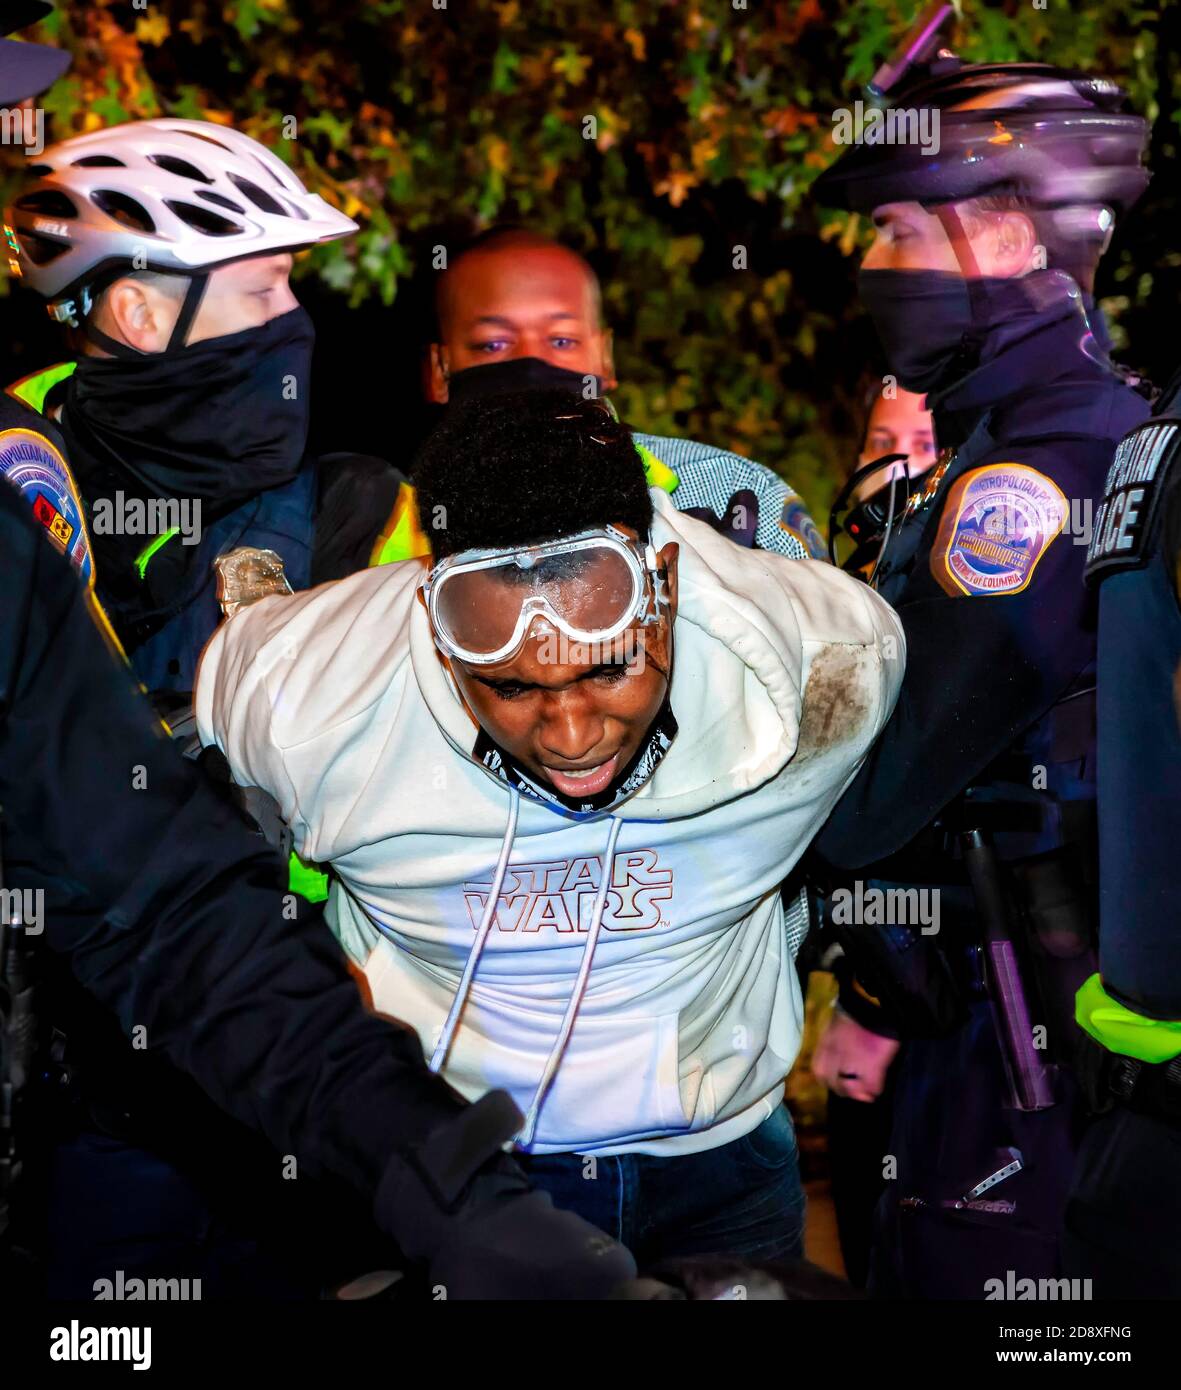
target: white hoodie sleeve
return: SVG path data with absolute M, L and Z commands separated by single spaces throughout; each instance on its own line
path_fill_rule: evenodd
M 263 599 L 221 624 L 207 645 L 197 675 L 194 704 L 201 742 L 222 750 L 238 785 L 259 787 L 275 799 L 301 853 L 323 862 L 335 844 L 333 833 L 351 804 L 372 755 L 367 740 L 374 726 L 383 731 L 382 701 L 404 684 L 408 657 L 408 616 L 414 606 L 422 566 L 408 562 L 366 570 L 311 590 Z
M 204 746 L 216 745 L 227 759 L 236 784 L 258 787 L 275 798 L 299 845 L 307 830 L 274 728 L 275 699 L 274 680 L 282 677 L 282 667 L 289 668 L 297 650 L 292 608 L 299 601 L 276 596 L 252 605 L 219 626 L 204 650 L 197 675 L 194 702 L 199 737 Z
M 821 802 L 839 795 L 887 721 L 897 699 L 905 665 L 905 636 L 892 608 L 864 584 L 830 565 L 740 547 L 699 521 L 676 512 L 663 495 L 654 494 L 656 545 L 675 539 L 680 546 L 675 707 L 679 723 L 693 731 L 694 767 L 703 800 L 716 803 L 782 773 L 805 795 Z M 664 783 L 676 781 L 662 768 Z

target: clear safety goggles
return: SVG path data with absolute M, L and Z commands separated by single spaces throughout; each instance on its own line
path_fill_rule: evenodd
M 542 618 L 576 644 L 606 644 L 618 637 L 637 620 L 646 626 L 659 621 L 664 599 L 654 546 L 637 542 L 609 525 L 554 542 L 529 547 L 461 552 L 434 565 L 422 587 L 437 647 L 447 655 L 478 666 L 504 662 L 520 650 L 533 623 Z

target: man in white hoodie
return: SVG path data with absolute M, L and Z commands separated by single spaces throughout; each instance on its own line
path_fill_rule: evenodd
M 268 597 L 229 620 L 206 648 L 195 701 L 203 741 L 221 747 L 239 784 L 260 786 L 276 798 L 302 856 L 334 867 L 328 919 L 365 977 L 375 1008 L 413 1027 L 436 1068 L 467 1099 L 506 1090 L 524 1114 L 516 1148 L 535 1184 L 630 1246 L 641 1263 L 698 1252 L 778 1259 L 800 1253 L 803 1201 L 782 1084 L 798 1048 L 803 1007 L 792 961 L 807 922 L 784 909 L 780 887 L 890 715 L 904 671 L 903 636 L 892 611 L 867 588 L 832 568 L 737 547 L 648 488 L 629 432 L 595 403 L 541 391 L 472 402 L 432 434 L 415 470 L 421 518 L 433 529 L 435 558 L 379 567 L 299 595 Z

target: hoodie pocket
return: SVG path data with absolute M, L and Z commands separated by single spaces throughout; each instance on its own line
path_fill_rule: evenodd
M 717 1104 L 713 1073 L 704 1062 L 691 1059 L 687 1069 L 683 1068 L 679 1084 L 680 1100 L 683 1114 L 682 1123 L 685 1128 L 700 1130 L 707 1128 L 713 1123 L 717 1112 Z
M 612 1145 L 635 1138 L 683 1132 L 691 1127 L 682 1107 L 678 1073 L 678 1015 L 674 1013 L 656 1016 L 579 1017 L 542 1106 L 532 1151 L 561 1151 Z M 502 1045 L 484 1013 L 479 1019 L 480 1037 L 473 1031 L 452 1058 L 465 1071 L 470 1060 L 478 1065 L 486 1086 L 505 1086 L 524 1112 L 531 1103 L 560 1026 L 560 1019 L 516 1010 L 511 1022 L 523 1047 Z
M 679 1075 L 679 1014 L 579 1013 L 541 1110 L 531 1151 L 552 1152 L 604 1147 L 635 1138 L 681 1133 L 709 1122 L 685 1112 Z M 465 1006 L 442 1075 L 470 1101 L 493 1089 L 506 1089 L 524 1114 L 528 1111 L 560 1031 L 562 1011 L 529 1008 L 519 994 L 477 981 Z M 415 1029 L 429 1058 L 450 1003 L 450 989 L 411 966 L 394 946 L 380 941 L 366 962 L 365 971 L 375 1010 Z

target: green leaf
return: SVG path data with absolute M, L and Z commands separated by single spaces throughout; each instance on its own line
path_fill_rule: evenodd
M 490 88 L 493 93 L 501 94 L 513 92 L 517 87 L 513 76 L 520 64 L 520 59 L 503 39 L 496 49 L 493 59 Z

